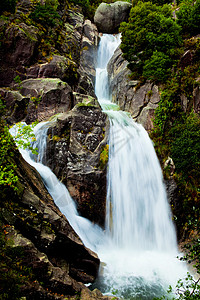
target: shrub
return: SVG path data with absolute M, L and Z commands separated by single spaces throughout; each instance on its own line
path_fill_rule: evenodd
M 171 152 L 177 171 L 182 174 L 182 175 L 185 180 L 188 176 L 200 178 L 200 160 L 199 162 L 200 154 L 200 118 L 196 114 L 192 113 L 185 119 L 186 120 L 182 123 L 177 124 L 170 132 L 174 139 L 171 146 Z
M 42 5 L 38 4 L 35 8 L 35 9 L 30 15 L 30 17 L 34 22 L 39 23 L 45 27 L 46 28 L 50 27 L 54 27 L 58 21 L 59 22 L 61 20 L 60 16 L 53 6 L 52 6 L 48 4 Z
M 128 23 L 123 22 L 120 27 L 120 31 L 122 32 L 122 39 L 121 48 L 123 52 L 124 58 L 128 60 L 130 70 L 137 76 L 143 74 L 143 68 L 145 64 L 152 68 L 152 59 L 158 63 L 157 55 L 162 56 L 162 64 L 171 66 L 176 57 L 176 53 L 175 49 L 182 43 L 181 35 L 180 34 L 181 28 L 172 18 L 171 8 L 167 5 L 159 6 L 150 2 L 139 2 L 131 9 L 129 21 Z M 147 66 L 144 72 L 146 77 L 150 76 L 147 71 L 148 67 Z
M 143 74 L 142 74 L 144 78 L 156 81 L 157 82 L 164 82 L 169 76 L 170 72 L 170 68 L 172 64 L 172 61 L 169 56 L 165 55 L 163 52 L 154 51 L 153 54 L 150 59 L 146 60 L 143 69 Z

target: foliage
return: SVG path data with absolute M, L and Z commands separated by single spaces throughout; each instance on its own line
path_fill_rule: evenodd
M 144 74 L 148 79 L 151 74 L 154 62 L 158 63 L 159 57 L 162 57 L 162 61 L 159 65 L 160 70 L 157 75 L 160 73 L 164 75 L 164 79 L 161 76 L 160 80 L 164 80 L 166 76 L 165 66 L 168 70 L 173 65 L 176 59 L 176 48 L 181 45 L 182 41 L 180 33 L 181 28 L 173 19 L 171 9 L 168 5 L 159 6 L 150 2 L 139 2 L 131 9 L 129 21 L 128 23 L 121 23 L 120 30 L 122 33 L 122 41 L 121 48 L 123 52 L 124 58 L 128 60 L 130 69 L 133 73 L 134 78 Z M 144 65 L 145 66 L 144 73 L 143 71 Z
M 13 128 L 14 128 L 15 133 L 13 137 L 14 140 L 17 146 L 23 149 L 27 149 L 31 151 L 32 153 L 37 155 L 37 149 L 32 147 L 32 143 L 36 140 L 35 135 L 33 131 L 34 126 L 38 123 L 37 121 L 29 125 L 28 125 L 22 122 L 15 124 Z
M 1 188 L 5 188 L 9 187 L 17 191 L 17 186 L 18 178 L 15 172 L 17 167 L 14 161 L 14 157 L 16 149 L 15 141 L 18 146 L 19 146 L 25 149 L 27 148 L 37 155 L 37 150 L 33 148 L 31 143 L 35 140 L 35 136 L 32 129 L 35 124 L 31 125 L 17 124 L 16 135 L 13 139 L 11 135 L 10 136 L 9 130 L 2 116 L 4 112 L 4 107 L 2 99 L 0 99 L 0 184 Z
M 154 123 L 155 129 L 154 134 L 156 131 L 156 134 L 161 136 L 164 135 L 166 129 L 169 128 L 169 124 L 173 125 L 172 124 L 172 123 L 176 118 L 178 114 L 182 112 L 181 106 L 181 102 L 179 92 L 179 88 L 180 88 L 178 80 L 174 78 L 170 81 L 169 81 L 167 86 L 161 93 L 161 99 L 158 107 L 155 112 L 155 116 Z
M 18 178 L 15 173 L 16 166 L 13 162 L 14 153 L 15 149 L 16 148 L 12 138 L 7 127 L 5 124 L 4 120 L 2 119 L 2 115 L 4 111 L 4 108 L 2 100 L 0 98 L 0 184 L 1 188 L 4 187 L 10 187 L 14 189 L 16 189 L 16 184 L 18 180 Z
M 104 168 L 106 165 L 108 161 L 109 149 L 109 145 L 107 144 L 104 146 L 103 147 L 100 154 L 100 161 L 99 166 L 100 164 L 100 169 L 104 169 Z
M 177 14 L 178 20 L 177 19 L 178 24 L 180 24 L 182 28 L 182 32 L 184 34 L 182 35 L 189 36 L 195 35 L 199 33 L 200 13 L 200 0 L 195 1 L 195 2 L 191 0 L 184 0 L 180 5 L 180 7 L 176 14 Z
M 147 59 L 144 64 L 143 70 L 143 74 L 142 74 L 144 78 L 152 80 L 157 82 L 164 81 L 169 77 L 170 69 L 171 65 L 171 61 L 170 57 L 166 55 L 162 52 L 154 51 L 150 59 Z
M 57 23 L 61 22 L 61 20 L 60 16 L 53 6 L 49 5 L 51 4 L 47 4 L 43 5 L 39 4 L 35 7 L 35 10 L 30 14 L 30 18 L 37 23 L 39 23 L 46 28 L 50 27 L 54 27 Z
M 171 129 L 171 135 L 173 136 L 173 140 L 171 146 L 171 154 L 175 164 L 177 172 L 181 173 L 184 179 L 191 177 L 195 177 L 200 178 L 200 159 L 199 161 L 200 155 L 200 118 L 196 114 L 192 113 L 184 119 L 181 123 L 177 122 L 176 126 Z
M 200 278 L 197 280 L 194 279 L 188 272 L 186 278 L 178 280 L 175 290 L 175 292 L 172 291 L 172 287 L 170 286 L 168 291 L 168 295 L 170 296 L 163 296 L 160 298 L 154 298 L 154 300 L 162 300 L 166 299 L 177 300 L 175 299 L 182 300 L 199 300 L 200 288 L 200 283 L 199 285 Z
M 15 12 L 16 4 L 16 0 L 1 0 L 0 5 L 0 16 L 3 12 L 7 11 L 5 12 L 9 12 L 14 13 Z

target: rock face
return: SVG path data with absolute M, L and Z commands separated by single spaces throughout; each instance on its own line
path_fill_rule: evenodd
M 112 101 L 118 104 L 121 109 L 130 112 L 134 120 L 142 124 L 147 131 L 150 131 L 153 127 L 153 123 L 152 119 L 156 108 L 160 99 L 158 87 L 154 84 L 148 81 L 142 86 L 138 87 L 139 81 L 134 81 L 129 79 L 130 71 L 127 67 L 128 62 L 123 59 L 121 51 L 119 47 L 115 52 L 108 65 L 108 71 L 111 89 L 112 95 Z
M 18 166 L 16 172 L 19 178 L 17 195 L 10 190 L 3 190 L 1 194 L 2 196 L 0 209 L 4 224 L 7 224 L 8 232 L 13 242 L 14 247 L 21 246 L 24 252 L 23 263 L 26 267 L 30 267 L 36 279 L 35 283 L 31 283 L 22 289 L 22 294 L 29 299 L 54 299 L 52 293 L 58 293 L 66 296 L 81 292 L 82 286 L 78 281 L 85 283 L 94 281 L 98 271 L 99 264 L 99 260 L 95 253 L 84 247 L 81 241 L 68 222 L 55 205 L 52 199 L 48 193 L 39 175 L 35 169 L 26 163 L 16 150 L 15 157 L 15 162 Z M 44 298 L 37 298 L 38 292 Z M 8 205 L 10 201 L 12 197 L 12 205 Z M 43 286 L 39 283 L 43 281 Z
M 117 33 L 121 22 L 129 20 L 128 19 L 130 10 L 132 6 L 130 3 L 121 1 L 117 1 L 117 2 L 109 4 L 105 3 L 101 3 L 97 9 L 95 13 L 94 19 L 94 23 L 95 23 L 97 27 L 99 32 L 106 33 Z
M 80 63 L 79 70 L 80 77 L 78 86 L 76 90 L 79 93 L 84 94 L 88 94 L 94 97 L 95 96 L 94 89 L 95 83 L 96 69 L 97 59 L 98 37 L 97 27 L 88 20 L 86 20 L 83 26 L 83 33 L 81 46 Z
M 1 55 L 2 59 L 1 61 L 0 80 L 0 86 L 8 86 L 13 80 L 17 74 L 24 74 L 21 78 L 25 79 L 25 66 L 30 65 L 33 61 L 38 41 L 38 35 L 39 31 L 37 27 L 27 25 L 23 23 L 18 25 L 11 23 L 5 30 L 5 43 L 3 48 L 2 46 L 2 51 Z
M 21 121 L 25 121 L 28 124 L 37 120 L 40 121 L 45 120 L 55 114 L 68 111 L 74 106 L 74 99 L 71 87 L 66 83 L 57 78 L 44 78 L 42 79 L 29 79 L 21 82 L 17 87 L 18 91 L 8 91 L 5 89 L 1 89 L 1 93 L 5 100 L 6 105 L 7 109 L 7 122 L 11 124 Z
M 101 225 L 104 225 L 105 214 L 106 192 L 106 164 L 101 163 L 101 154 L 107 142 L 108 122 L 106 115 L 102 113 L 95 99 L 84 96 L 85 95 L 75 94 L 76 102 L 83 102 L 77 104 L 72 111 L 58 116 L 56 124 L 49 128 L 48 134 L 49 134 L 46 163 L 67 187 L 73 199 L 77 201 L 80 214 Z

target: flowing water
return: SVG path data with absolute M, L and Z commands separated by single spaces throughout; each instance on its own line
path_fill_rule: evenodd
M 41 163 L 45 161 L 46 141 L 48 122 L 38 124 L 34 129 L 37 140 L 38 154 L 37 158 L 26 150 L 20 150 L 25 160 L 38 170 L 49 192 L 62 213 L 65 214 L 71 225 L 80 237 L 85 245 L 99 254 L 102 264 L 99 276 L 92 288 L 97 287 L 106 294 L 116 293 L 120 297 L 127 300 L 136 299 L 151 299 L 164 293 L 170 284 L 175 285 L 176 281 L 185 275 L 186 269 L 183 263 L 179 262 L 176 258 L 178 254 L 176 236 L 163 182 L 162 173 L 152 143 L 143 127 L 132 120 L 127 113 L 120 111 L 117 105 L 110 102 L 109 84 L 106 67 L 120 41 L 120 36 L 104 35 L 101 39 L 98 57 L 98 66 L 96 72 L 96 94 L 103 110 L 109 115 L 110 125 L 107 203 L 106 226 L 104 231 L 98 226 L 93 224 L 88 220 L 78 215 L 76 206 L 65 186 L 61 183 L 48 167 Z M 10 133 L 15 134 L 14 127 Z
M 98 251 L 99 256 L 105 264 L 97 282 L 97 287 L 106 292 L 117 289 L 117 294 L 127 299 L 151 299 L 162 294 L 169 284 L 174 284 L 178 278 L 183 276 L 185 268 L 176 258 L 178 251 L 175 231 L 163 181 L 162 172 L 150 138 L 142 126 L 134 122 L 127 113 L 119 110 L 118 106 L 110 101 L 109 81 L 107 71 L 107 65 L 115 50 L 120 43 L 120 36 L 103 35 L 99 46 L 98 59 L 98 64 L 96 72 L 96 95 L 103 110 L 109 115 L 110 123 L 108 178 L 106 229 L 107 245 Z

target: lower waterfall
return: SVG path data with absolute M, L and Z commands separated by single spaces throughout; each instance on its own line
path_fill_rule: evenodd
M 132 120 L 126 112 L 118 111 L 118 107 L 109 101 L 109 87 L 106 66 L 114 51 L 120 42 L 119 36 L 103 35 L 100 42 L 96 83 L 96 93 L 103 110 L 109 115 L 110 123 L 108 178 L 106 226 L 104 230 L 78 215 L 76 206 L 65 186 L 61 183 L 48 167 L 42 164 L 44 160 L 48 122 L 39 123 L 34 129 L 36 135 L 38 151 L 37 163 L 29 151 L 20 149 L 25 160 L 37 169 L 43 179 L 44 183 L 55 202 L 82 240 L 85 245 L 97 253 L 102 263 L 98 278 L 91 288 L 97 287 L 104 293 L 110 295 L 115 294 L 119 297 L 126 300 L 139 299 L 152 299 L 164 294 L 170 284 L 174 286 L 179 278 L 183 278 L 187 271 L 185 265 L 176 258 L 178 254 L 176 235 L 164 186 L 161 169 L 151 141 L 143 127 Z M 14 135 L 14 128 L 9 131 Z

